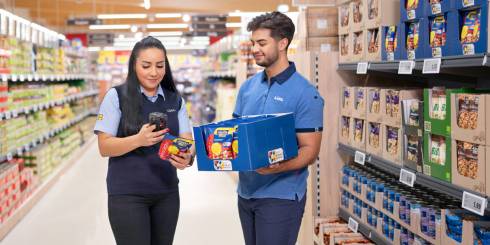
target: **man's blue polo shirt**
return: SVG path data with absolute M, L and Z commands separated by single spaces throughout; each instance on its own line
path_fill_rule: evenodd
M 315 87 L 310 84 L 306 79 L 297 72 L 294 63 L 290 62 L 289 67 L 281 73 L 274 77 L 270 78 L 270 84 L 265 71 L 257 74 L 246 81 L 240 89 L 237 99 L 234 115 L 234 117 L 261 114 L 286 113 L 290 112 L 294 113 L 295 120 L 296 133 L 313 132 L 323 131 L 323 112 L 324 100 L 319 94 Z M 246 199 L 257 198 L 275 198 L 293 200 L 297 197 L 300 201 L 304 196 L 306 191 L 306 185 L 308 173 L 307 167 L 300 170 L 268 175 L 262 175 L 255 172 L 241 172 L 239 178 L 238 195 Z

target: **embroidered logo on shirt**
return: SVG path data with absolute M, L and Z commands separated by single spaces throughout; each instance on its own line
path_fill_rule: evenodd
M 100 121 L 102 121 L 104 117 L 103 118 L 103 114 L 98 114 L 97 120 Z
M 176 109 L 168 109 L 167 112 L 169 113 L 176 112 Z
M 275 95 L 274 100 L 282 102 L 284 102 L 284 99 L 282 97 L 276 96 Z

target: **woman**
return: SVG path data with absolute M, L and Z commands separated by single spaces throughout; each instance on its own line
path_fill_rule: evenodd
M 128 75 L 125 84 L 110 89 L 103 100 L 94 130 L 98 137 L 99 150 L 102 156 L 109 157 L 109 164 L 107 178 L 109 219 L 116 241 L 118 245 L 161 245 L 172 244 L 178 218 L 180 204 L 176 169 L 182 170 L 191 165 L 193 160 L 192 153 L 180 154 L 172 157 L 167 161 L 161 160 L 158 155 L 159 145 L 166 133 L 190 139 L 192 138 L 188 117 L 184 101 L 179 95 L 174 84 L 165 48 L 159 40 L 152 37 L 146 37 L 134 46 L 129 61 Z M 150 112 L 162 112 L 168 114 L 167 129 L 155 132 L 156 126 L 148 124 Z

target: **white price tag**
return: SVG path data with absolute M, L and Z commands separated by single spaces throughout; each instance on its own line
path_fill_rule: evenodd
M 398 74 L 407 74 L 409 75 L 413 73 L 413 70 L 415 66 L 415 62 L 413 61 L 400 61 L 399 65 Z
M 463 194 L 462 203 L 462 207 L 470 211 L 480 215 L 484 217 L 485 210 L 487 206 L 487 199 L 470 193 L 465 191 Z
M 18 76 L 16 74 L 12 74 L 11 77 L 12 81 L 15 82 L 18 80 Z
M 423 70 L 423 74 L 438 74 L 440 73 L 441 59 L 439 58 L 435 58 L 433 59 L 425 59 L 424 61 Z
M 351 217 L 349 217 L 348 225 L 349 226 L 347 227 L 355 233 L 359 232 L 358 231 L 358 224 L 359 226 L 358 222 Z
M 11 118 L 11 112 L 6 112 L 5 115 L 6 120 L 12 119 Z
M 366 62 L 359 62 L 357 65 L 357 74 L 367 74 L 367 72 L 369 64 Z
M 359 164 L 364 165 L 365 165 L 366 155 L 366 154 L 359 151 L 356 151 L 355 154 L 354 161 Z
M 404 169 L 401 169 L 400 174 L 399 181 L 404 184 L 409 185 L 407 186 L 413 187 L 416 179 L 416 177 L 415 173 L 408 171 Z

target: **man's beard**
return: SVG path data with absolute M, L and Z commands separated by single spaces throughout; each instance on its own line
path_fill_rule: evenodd
M 256 63 L 257 65 L 262 67 L 267 68 L 273 64 L 278 60 L 278 56 L 276 53 L 276 55 L 269 57 L 265 57 L 265 55 L 263 61 L 259 62 L 256 61 Z

